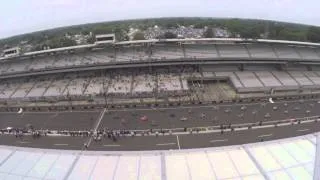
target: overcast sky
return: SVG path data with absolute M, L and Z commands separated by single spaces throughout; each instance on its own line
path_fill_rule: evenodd
M 175 16 L 182 17 L 230 17 L 277 20 L 282 21 L 301 23 L 305 24 L 320 25 L 320 15 L 319 10 L 320 4 L 320 0 L 2 0 L 0 8 L 0 38 L 11 36 L 19 34 L 63 26 L 104 21 L 141 18 L 162 17 L 171 17 Z

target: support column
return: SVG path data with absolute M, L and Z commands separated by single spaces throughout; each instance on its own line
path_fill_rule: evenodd
M 161 178 L 162 180 L 166 180 L 167 179 L 166 174 L 166 163 L 165 154 L 163 151 L 161 154 Z
M 140 178 L 141 172 L 141 161 L 142 155 L 140 155 L 139 158 L 138 163 L 138 167 L 137 180 L 141 179 Z
M 320 178 L 320 137 L 318 133 L 316 136 L 316 151 L 315 158 L 314 171 L 313 180 L 319 180 Z
M 252 155 L 247 146 L 243 146 L 244 149 L 247 154 L 255 165 L 256 167 L 259 171 L 262 176 L 267 180 L 269 180 L 268 175 L 267 177 L 266 173 L 259 163 L 257 161 L 253 155 Z
M 120 159 L 120 154 L 118 157 L 116 166 L 113 173 L 112 179 L 114 180 L 115 178 L 116 173 L 118 168 Z
M 0 162 L 0 166 L 2 166 L 9 158 L 13 156 L 16 151 L 17 150 L 13 150 L 5 159 L 2 159 L 4 160 Z
M 77 155 L 77 156 L 75 160 L 74 160 L 67 173 L 64 178 L 64 180 L 67 180 L 68 179 L 76 164 L 80 158 L 81 154 L 82 153 L 78 154 Z
M 246 47 L 248 46 L 244 44 L 243 47 L 244 45 L 245 50 L 247 53 L 250 59 L 252 58 L 252 56 L 250 52 L 248 47 Z
M 183 53 L 183 57 L 186 58 L 187 57 L 186 52 L 184 45 L 185 44 L 181 44 L 182 51 Z
M 193 179 L 192 178 L 190 167 L 188 162 L 187 155 L 184 155 L 184 159 L 185 159 L 188 172 L 189 175 L 189 179 Z

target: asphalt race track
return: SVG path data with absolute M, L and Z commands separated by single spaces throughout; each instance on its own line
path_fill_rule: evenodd
M 297 101 L 291 102 L 284 102 L 271 104 L 271 103 L 264 104 L 260 103 L 256 104 L 251 104 L 243 105 L 245 104 L 221 105 L 180 107 L 165 108 L 159 109 L 138 109 L 134 110 L 130 109 L 126 109 L 106 112 L 99 127 L 101 129 L 105 128 L 114 129 L 135 129 L 166 128 L 200 127 L 212 126 L 224 124 L 236 124 L 251 123 L 259 121 L 280 120 L 296 118 L 300 118 L 308 116 L 315 116 L 320 115 L 318 111 L 320 108 L 320 104 L 315 100 L 301 102 Z M 147 116 L 149 120 L 146 122 L 141 122 L 139 118 L 143 116 Z M 122 119 L 127 123 L 120 123 Z M 183 118 L 187 120 L 182 121 Z
M 212 147 L 224 146 L 242 144 L 257 142 L 261 142 L 262 138 L 265 141 L 298 136 L 304 135 L 320 131 L 320 123 L 306 123 L 306 124 L 283 126 L 275 128 L 269 128 L 246 130 L 231 132 L 226 132 L 222 134 L 218 133 L 200 134 L 179 135 L 151 136 L 121 137 L 115 142 L 108 138 L 104 138 L 99 142 L 92 141 L 88 149 L 88 150 L 107 151 L 124 151 L 131 150 L 129 151 L 146 150 L 163 150 L 178 149 L 182 149 Z M 0 137 L 0 144 L 14 146 L 40 148 L 74 150 L 83 150 L 83 144 L 88 141 L 89 137 L 72 137 L 68 136 L 56 137 L 42 137 L 34 139 L 30 136 L 26 136 L 21 139 L 14 136 L 2 135 Z
M 109 129 L 119 129 L 138 130 L 154 128 L 173 128 L 196 127 L 204 127 L 225 124 L 236 124 L 251 123 L 261 121 L 265 121 L 289 119 L 310 116 L 315 116 L 320 115 L 320 103 L 316 100 L 306 100 L 302 102 L 297 101 L 273 103 L 268 103 L 246 104 L 218 105 L 179 107 L 175 107 L 154 109 L 128 109 L 106 110 L 99 124 L 101 111 L 84 111 L 62 112 L 27 112 L 20 114 L 9 112 L 4 112 L 0 113 L 0 129 L 4 129 L 8 127 L 24 128 L 29 123 L 36 129 L 65 130 L 88 130 L 93 129 L 95 124 L 99 123 L 98 129 L 108 128 Z M 147 116 L 149 120 L 143 122 L 139 120 L 143 116 Z
M 303 117 L 316 116 L 320 115 L 320 103 L 316 100 L 295 101 L 285 102 L 249 104 L 232 104 L 200 106 L 178 107 L 151 109 L 122 109 L 114 110 L 59 112 L 26 112 L 21 114 L 5 112 L 0 113 L 0 128 L 14 127 L 21 128 L 31 125 L 36 129 L 63 130 L 89 130 L 97 128 L 137 130 L 156 128 L 173 128 L 196 127 L 204 127 L 225 124 L 238 124 L 288 119 Z M 0 135 L 0 145 L 6 145 L 41 148 L 60 149 L 68 149 L 79 150 L 83 149 L 83 144 L 90 141 L 88 150 L 156 150 L 194 148 L 231 145 L 258 142 L 262 140 L 268 140 L 284 138 L 302 135 L 320 131 L 320 123 L 307 123 L 305 124 L 284 126 L 278 127 L 236 131 L 232 132 L 201 134 L 181 135 L 151 136 L 121 137 L 115 142 L 107 138 L 103 138 L 102 141 L 96 142 L 89 137 L 51 136 L 42 137 L 34 139 L 30 136 L 25 136 L 21 139 L 11 135 Z M 146 116 L 148 120 L 144 121 L 139 120 L 142 116 Z
M 77 112 L 35 112 L 37 113 L 31 112 L 26 112 L 21 114 L 13 113 L 0 113 L 0 129 L 4 129 L 8 127 L 23 128 L 28 124 L 32 125 L 35 129 L 39 129 L 62 130 L 84 130 L 89 129 L 87 130 L 91 130 L 98 117 L 101 112 L 98 111 L 94 112 L 79 111 Z

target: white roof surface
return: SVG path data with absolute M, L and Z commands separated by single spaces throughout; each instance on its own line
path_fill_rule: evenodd
M 91 152 L 71 151 L 34 149 L 10 147 L 4 146 L 0 147 L 0 179 L 6 179 L 10 180 L 17 179 L 62 179 L 77 180 L 110 179 L 129 180 L 133 179 L 152 180 L 185 180 L 194 179 L 198 180 L 215 179 L 238 179 L 253 180 L 266 179 L 283 180 L 287 179 L 308 180 L 313 178 L 315 170 L 314 169 L 316 159 L 316 142 L 320 142 L 319 135 L 309 135 L 293 138 L 267 142 L 235 146 L 187 150 L 132 152 Z

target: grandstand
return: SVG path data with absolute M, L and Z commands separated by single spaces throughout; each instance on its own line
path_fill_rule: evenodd
M 64 76 L 58 75 L 48 76 L 34 79 L 24 78 L 20 80 L 9 81 L 4 80 L 0 82 L 2 92 L 1 99 L 32 98 L 46 96 L 46 97 L 61 96 L 70 96 L 100 95 L 105 93 L 111 96 L 120 96 L 124 95 L 130 97 L 142 95 L 145 96 L 153 96 L 154 92 L 169 94 L 180 94 L 189 91 L 188 81 L 205 80 L 226 80 L 233 89 L 239 93 L 262 92 L 273 90 L 277 91 L 306 89 L 313 90 L 318 90 L 320 87 L 320 71 L 233 71 L 212 72 L 205 70 L 202 74 L 194 72 L 194 75 L 187 73 L 158 73 L 157 75 L 148 73 L 138 73 L 134 70 L 127 71 L 126 73 L 121 74 L 120 71 L 105 71 L 106 75 L 99 77 L 92 75 L 89 77 L 79 77 L 73 73 L 68 73 Z
M 320 52 L 318 44 L 310 43 L 258 40 L 221 39 L 173 40 L 158 41 L 152 40 L 121 42 L 105 45 L 88 45 L 47 50 L 22 54 L 18 56 L 2 58 L 0 64 L 0 111 L 15 111 L 21 107 L 28 110 L 79 109 L 91 109 L 107 107 L 165 106 L 180 105 L 222 103 L 249 101 L 259 101 L 270 98 L 305 97 L 303 96 L 317 97 L 320 93 Z
M 201 44 L 184 44 L 182 48 L 183 49 L 185 53 L 185 57 L 188 58 L 192 59 L 193 58 L 215 58 L 219 56 L 219 55 L 216 49 L 214 44 L 203 45 Z
M 1 75 L 11 74 L 34 71 L 42 71 L 63 68 L 71 68 L 106 64 L 117 62 L 121 63 L 128 62 L 132 62 L 162 60 L 165 62 L 186 59 L 204 60 L 212 63 L 212 60 L 227 60 L 231 61 L 244 60 L 252 61 L 255 60 L 264 61 L 268 60 L 276 65 L 285 62 L 293 62 L 314 63 L 320 60 L 319 52 L 318 48 L 311 47 L 289 46 L 288 45 L 258 44 L 202 44 L 197 45 L 195 44 L 171 45 L 161 44 L 150 46 L 138 45 L 110 48 L 95 50 L 85 49 L 86 52 L 66 53 L 58 52 L 52 55 L 45 55 L 33 56 L 27 55 L 22 59 L 12 59 L 3 61 L 1 67 Z
M 319 114 L 320 102 L 318 98 L 320 94 L 320 55 L 319 44 L 268 40 L 218 39 L 149 40 L 87 45 L 32 52 L 0 59 L 0 144 L 5 146 L 0 146 L 0 179 L 179 179 L 277 179 L 310 179 L 319 177 L 319 134 L 311 134 L 320 131 Z M 293 136 L 299 137 L 282 140 L 275 140 Z M 211 148 L 210 147 L 232 145 L 228 147 Z M 139 150 L 143 152 L 122 152 Z M 96 152 L 98 151 L 118 151 L 116 152 Z M 30 147 L 21 149 L 15 146 Z M 55 150 L 51 149 L 62 149 L 70 151 Z

